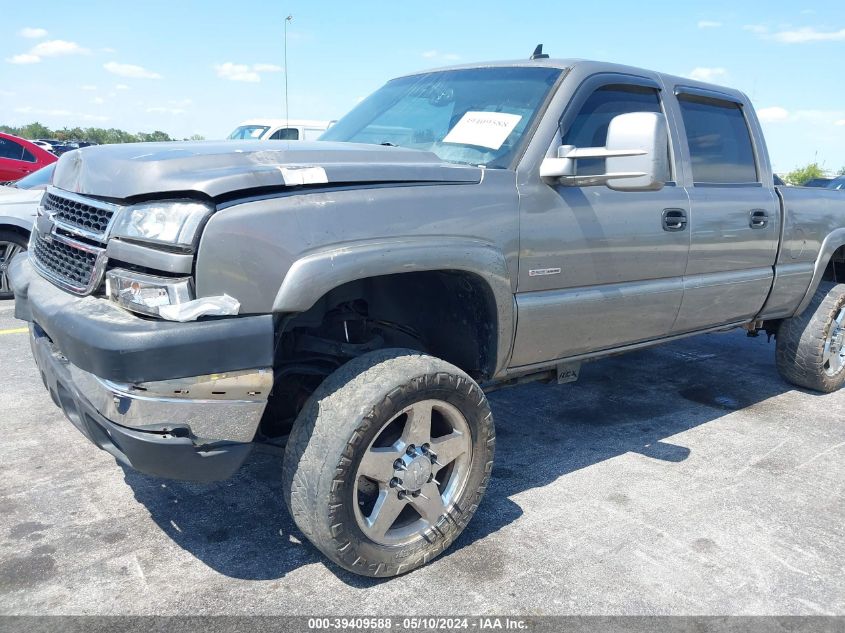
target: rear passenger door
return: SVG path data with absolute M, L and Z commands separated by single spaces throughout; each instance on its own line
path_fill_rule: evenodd
M 779 236 L 780 206 L 773 187 L 762 138 L 758 129 L 745 111 L 741 100 L 730 95 L 696 88 L 675 88 L 682 132 L 682 151 L 691 169 L 685 184 L 690 200 L 690 252 L 684 283 L 684 296 L 674 329 L 678 333 L 750 319 L 757 314 L 764 304 L 772 283 Z

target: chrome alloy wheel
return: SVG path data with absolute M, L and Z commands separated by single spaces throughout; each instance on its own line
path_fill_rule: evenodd
M 823 360 L 825 373 L 830 376 L 836 376 L 845 366 L 845 323 L 845 307 L 841 308 L 831 324 L 825 343 L 823 353 Z
M 8 267 L 11 261 L 18 253 L 22 252 L 26 248 L 16 243 L 9 241 L 0 241 L 0 297 L 11 296 L 11 289 L 7 273 Z
M 437 523 L 461 494 L 469 476 L 472 454 L 472 440 L 469 426 L 464 416 L 455 406 L 440 400 L 424 400 L 408 406 L 384 425 L 364 454 L 357 469 L 354 491 L 356 521 L 363 533 L 374 542 L 385 545 L 397 545 L 409 542 Z

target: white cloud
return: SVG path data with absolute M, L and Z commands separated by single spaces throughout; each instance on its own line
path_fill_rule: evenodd
M 40 62 L 40 58 L 34 55 L 28 54 L 19 54 L 7 59 L 6 61 L 13 64 L 31 64 Z
M 214 67 L 218 77 L 228 80 L 255 83 L 260 82 L 261 78 L 259 74 L 253 70 L 248 65 L 242 64 L 237 64 L 230 62 L 216 65 Z
M 109 72 L 119 76 L 142 79 L 157 79 L 162 78 L 160 74 L 149 70 L 137 65 L 129 64 L 125 64 L 114 62 L 107 62 L 103 67 Z
M 841 119 L 834 122 L 834 125 L 839 126 L 845 126 L 845 118 L 843 119 Z
M 812 27 L 804 27 L 796 29 L 777 32 L 771 35 L 771 38 L 779 42 L 788 44 L 803 43 L 825 41 L 841 41 L 845 40 L 845 28 L 835 31 L 820 31 Z
M 723 77 L 728 73 L 724 68 L 715 67 L 717 68 L 699 67 L 695 67 L 688 75 L 689 78 L 702 81 L 713 81 L 718 78 Z
M 48 32 L 44 28 L 26 27 L 21 29 L 18 34 L 22 37 L 32 39 L 39 39 L 47 36 Z
M 79 88 L 84 91 L 95 91 L 98 89 L 96 85 L 83 85 Z
M 124 84 L 116 84 L 115 86 L 115 90 L 122 91 L 128 90 L 130 89 L 128 85 Z
M 460 56 L 454 53 L 442 53 L 436 49 L 422 52 L 422 57 L 428 59 L 436 59 L 446 61 L 456 61 L 460 59 Z
M 702 29 L 713 28 L 718 28 L 722 26 L 722 22 L 707 20 L 702 20 L 697 23 L 698 28 Z
M 101 97 L 96 97 L 91 100 L 91 104 L 95 104 L 97 105 L 105 103 L 105 100 Z
M 256 83 L 261 81 L 261 73 L 276 72 L 282 72 L 284 68 L 278 65 L 266 63 L 258 63 L 250 65 L 227 62 L 226 63 L 213 65 L 213 68 L 216 72 L 218 77 L 233 81 Z
M 51 57 L 78 54 L 89 54 L 89 50 L 80 46 L 74 42 L 62 40 L 48 40 L 37 44 L 30 50 L 30 54 L 40 57 Z
M 145 109 L 147 113 L 163 113 L 172 114 L 176 115 L 185 113 L 185 110 L 181 108 L 154 107 L 153 107 Z
M 63 40 L 50 40 L 38 43 L 27 53 L 15 55 L 11 58 L 6 59 L 9 63 L 18 64 L 28 64 L 37 63 L 46 57 L 54 57 L 78 54 L 90 54 L 89 50 L 80 46 L 77 43 Z
M 252 68 L 255 72 L 280 72 L 284 70 L 282 66 L 271 64 L 264 63 L 264 64 L 258 63 L 260 64 L 254 64 Z
M 763 122 L 770 123 L 784 121 L 789 117 L 789 111 L 784 108 L 777 106 L 770 106 L 772 107 L 761 108 L 756 110 L 759 119 Z

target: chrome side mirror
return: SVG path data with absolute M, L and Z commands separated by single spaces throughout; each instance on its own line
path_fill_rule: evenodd
M 544 159 L 540 167 L 540 178 L 556 179 L 560 184 L 571 186 L 587 186 L 605 184 L 612 189 L 623 191 L 658 190 L 663 187 L 668 169 L 668 134 L 665 115 L 648 112 L 636 112 L 618 115 L 611 120 L 608 129 L 606 147 L 579 148 L 571 145 L 564 145 L 558 148 L 558 157 Z M 578 175 L 576 162 L 581 159 L 602 159 L 606 159 L 605 173 L 594 175 Z

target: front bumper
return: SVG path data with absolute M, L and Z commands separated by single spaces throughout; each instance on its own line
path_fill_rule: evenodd
M 127 465 L 150 475 L 197 481 L 213 481 L 230 477 L 248 456 L 272 386 L 273 327 L 271 317 L 244 317 L 186 324 L 176 324 L 137 318 L 102 299 L 74 297 L 56 288 L 35 273 L 23 255 L 12 262 L 10 276 L 16 299 L 16 315 L 30 321 L 32 351 L 44 382 L 53 399 L 72 423 L 93 443 Z

